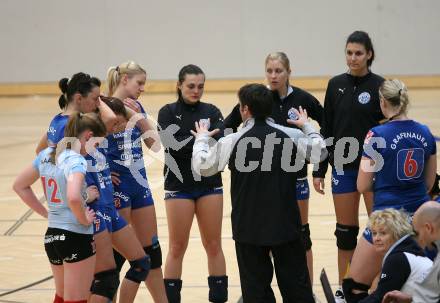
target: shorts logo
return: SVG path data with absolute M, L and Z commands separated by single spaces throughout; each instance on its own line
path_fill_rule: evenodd
M 339 182 L 339 180 L 332 176 L 332 181 L 335 186 L 337 186 Z
M 92 252 L 95 253 L 96 253 L 96 244 L 94 240 L 91 242 Z
M 121 207 L 121 203 L 120 198 L 116 197 L 114 199 L 114 204 L 116 208 L 120 208 Z
M 291 120 L 298 120 L 299 116 L 298 116 L 293 108 L 291 108 L 290 110 L 289 108 L 288 114 L 288 118 Z
M 65 257 L 64 260 L 65 261 L 72 261 L 77 259 L 77 255 L 79 254 L 73 254 L 69 257 Z
M 95 218 L 94 223 L 95 227 L 95 231 L 99 231 L 100 227 L 100 220 L 99 218 Z
M 368 92 L 365 92 L 361 93 L 358 97 L 358 99 L 359 103 L 364 104 L 366 104 L 370 101 L 371 97 L 369 93 Z

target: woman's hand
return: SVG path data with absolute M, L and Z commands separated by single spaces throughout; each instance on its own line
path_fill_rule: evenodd
M 136 101 L 136 100 L 129 98 L 127 98 L 123 100 L 124 105 L 128 107 L 137 113 L 139 113 L 141 112 L 141 108 L 139 104 Z
M 116 186 L 120 185 L 121 181 L 119 178 L 120 174 L 115 172 L 111 172 L 111 178 L 113 185 L 117 185 Z
M 96 200 L 100 197 L 98 188 L 94 185 L 87 187 L 86 191 L 87 193 L 87 198 L 85 202 L 87 203 L 87 204 L 92 202 Z
M 87 226 L 93 223 L 95 218 L 95 214 L 94 210 L 88 207 L 86 207 L 84 211 L 85 221 L 80 223 Z
M 316 192 L 321 193 L 319 194 L 324 194 L 325 183 L 324 182 L 324 178 L 318 178 L 314 177 L 313 180 L 313 186 Z
M 195 129 L 196 131 L 191 130 L 191 134 L 195 137 L 197 138 L 199 136 L 205 134 L 210 137 L 214 136 L 216 134 L 221 130 L 219 129 L 215 129 L 211 131 L 209 131 L 209 124 L 211 123 L 200 123 L 196 121 L 195 124 Z M 208 120 L 209 122 L 209 119 Z

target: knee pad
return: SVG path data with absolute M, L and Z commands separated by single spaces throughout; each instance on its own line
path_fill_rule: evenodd
M 121 272 L 121 270 L 126 260 L 117 250 L 113 249 L 114 259 L 115 259 L 116 267 L 118 272 Z
M 347 278 L 343 280 L 342 286 L 346 302 L 349 303 L 356 303 L 368 296 L 368 291 L 370 287 L 369 285 L 363 284 L 355 281 L 351 278 Z M 353 293 L 353 290 L 362 291 L 359 293 Z
M 94 279 L 92 283 L 91 290 L 92 294 L 102 296 L 112 300 L 117 291 L 120 282 L 119 279 L 119 272 L 115 268 L 110 270 L 104 271 L 95 274 Z
M 153 269 L 160 268 L 162 265 L 162 254 L 161 247 L 159 242 L 157 242 L 153 244 L 153 245 L 145 247 L 144 248 L 145 253 L 150 256 L 151 262 L 151 269 Z
M 131 261 L 129 261 L 130 265 L 130 269 L 126 272 L 125 278 L 136 283 L 140 283 L 146 279 L 147 278 L 150 267 L 150 260 L 149 256 L 146 256 L 142 258 L 137 260 Z
M 225 276 L 209 276 L 208 278 L 209 292 L 209 302 L 220 303 L 222 303 L 227 302 L 228 298 L 228 278 L 225 274 Z
M 303 239 L 304 246 L 306 251 L 310 250 L 312 246 L 312 242 L 310 236 L 310 232 L 309 225 L 308 223 L 306 224 L 301 226 L 302 235 Z
M 337 247 L 342 250 L 352 250 L 356 248 L 357 242 L 357 236 L 359 232 L 359 226 L 354 226 L 344 225 L 337 223 L 336 224 L 336 229 L 334 235 L 336 236 L 337 240 Z
M 165 288 L 167 297 L 169 303 L 180 303 L 181 301 L 181 294 L 180 294 L 182 287 L 182 280 L 178 279 L 164 279 Z

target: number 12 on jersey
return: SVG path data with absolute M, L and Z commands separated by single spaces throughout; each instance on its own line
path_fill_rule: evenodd
M 46 198 L 48 202 L 55 203 L 59 203 L 62 201 L 58 198 L 57 194 L 58 190 L 58 186 L 56 180 L 52 178 L 49 178 L 46 185 L 46 178 L 45 176 L 41 176 L 42 184 L 43 182 L 43 187 Z M 48 186 L 52 190 L 51 192 L 50 199 L 49 199 L 47 190 Z

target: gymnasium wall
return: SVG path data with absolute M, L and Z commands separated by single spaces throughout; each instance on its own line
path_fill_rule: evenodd
M 184 1 L 86 0 L 0 0 L 0 58 L 1 62 L 0 83 L 52 82 L 79 71 L 84 71 L 103 78 L 108 67 L 130 59 L 137 61 L 147 68 L 150 79 L 174 80 L 180 67 L 191 62 L 200 65 L 210 79 L 233 79 L 262 78 L 264 74 L 264 59 L 267 53 L 277 50 L 284 50 L 292 60 L 294 76 L 312 77 L 333 75 L 345 71 L 344 50 L 345 39 L 353 30 L 360 29 L 368 31 L 373 39 L 377 54 L 373 69 L 380 74 L 409 75 L 440 75 L 440 62 L 438 54 L 440 47 L 440 0 L 374 0 L 364 1 L 342 0 L 333 1 L 321 0 L 311 1 L 297 0 L 188 0 Z

